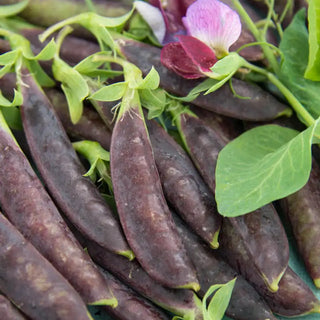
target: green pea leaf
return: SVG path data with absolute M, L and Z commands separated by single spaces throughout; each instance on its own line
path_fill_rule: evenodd
M 6 17 L 13 16 L 19 13 L 24 10 L 29 3 L 29 0 L 24 0 L 14 4 L 8 5 L 1 5 L 0 8 L 0 17 Z
M 148 89 L 153 90 L 157 88 L 158 88 L 160 82 L 160 78 L 158 73 L 154 67 L 151 68 L 151 69 L 144 79 L 137 85 L 135 89 Z
M 57 56 L 56 55 L 53 62 L 52 69 L 54 76 L 57 81 L 61 82 L 61 87 L 65 94 L 68 103 L 71 121 L 74 123 L 77 123 L 81 117 L 83 109 L 83 101 L 89 94 L 89 88 L 87 83 L 79 73 L 78 71 L 71 67 Z
M 304 76 L 308 61 L 309 54 L 308 45 L 308 31 L 305 23 L 306 15 L 305 10 L 300 10 L 295 16 L 292 22 L 285 30 L 283 34 L 283 37 L 280 43 L 280 48 L 283 54 L 283 60 L 281 65 L 280 72 L 278 75 L 283 84 L 295 95 L 301 103 L 310 113 L 314 118 L 318 118 L 320 114 L 320 82 L 313 81 L 305 78 Z
M 20 54 L 19 50 L 11 50 L 13 51 L 9 51 L 0 55 L 0 65 L 6 65 L 11 64 L 13 65 L 16 61 L 18 57 Z
M 118 82 L 107 86 L 105 86 L 98 90 L 88 98 L 96 100 L 101 101 L 115 101 L 121 99 L 123 96 L 127 87 L 127 83 L 125 82 Z
M 202 308 L 204 316 L 204 320 L 220 320 L 222 319 L 227 308 L 232 294 L 233 289 L 235 284 L 236 278 L 235 278 L 225 284 L 212 285 L 208 290 L 204 296 L 202 302 Z M 208 306 L 207 308 L 207 302 L 209 298 L 212 294 L 214 294 Z
M 232 217 L 241 215 L 256 210 L 264 205 L 293 193 L 301 188 L 308 180 L 311 168 L 311 148 L 313 136 L 318 120 L 314 125 L 300 133 L 295 130 L 274 125 L 259 126 L 246 132 L 228 144 L 220 153 L 218 157 L 216 169 L 216 197 L 219 213 L 225 216 Z
M 309 0 L 308 17 L 309 41 L 309 57 L 308 64 L 307 68 L 305 72 L 305 78 L 316 81 L 320 81 L 320 2 L 316 0 Z
M 166 105 L 166 101 L 167 99 L 165 91 L 161 89 L 154 90 L 146 89 L 145 89 L 140 91 L 140 97 L 142 106 L 148 109 L 148 119 L 150 119 L 161 116 L 165 109 Z

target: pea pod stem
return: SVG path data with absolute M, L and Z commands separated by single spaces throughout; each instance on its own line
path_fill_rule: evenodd
M 311 115 L 303 106 L 290 90 L 278 79 L 276 75 L 264 69 L 254 65 L 244 60 L 243 59 L 244 65 L 242 66 L 247 67 L 247 68 L 260 74 L 265 75 L 270 82 L 275 85 L 284 96 L 298 115 L 302 118 L 304 123 L 308 126 L 309 126 L 313 125 L 315 120 Z
M 234 7 L 242 18 L 245 23 L 256 39 L 257 41 L 262 42 L 266 42 L 265 35 L 264 33 L 259 31 L 259 30 L 248 14 L 244 8 L 241 4 L 239 0 L 231 0 Z M 273 70 L 276 74 L 279 70 L 279 65 L 271 49 L 268 45 L 261 45 L 261 47 Z

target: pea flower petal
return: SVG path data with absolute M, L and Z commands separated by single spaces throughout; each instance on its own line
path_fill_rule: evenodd
M 219 58 L 227 54 L 230 46 L 239 38 L 241 31 L 241 23 L 239 15 L 233 10 L 225 4 L 217 0 L 197 0 L 188 7 L 186 14 L 182 19 L 184 25 L 190 35 L 199 39 L 213 49 Z
M 152 30 L 159 43 L 162 44 L 164 40 L 166 33 L 166 26 L 165 21 L 163 17 L 163 15 L 160 9 L 150 4 L 143 1 L 135 1 L 134 4 L 136 9 L 148 24 Z
M 181 76 L 188 79 L 195 79 L 207 76 L 206 75 L 205 72 L 211 72 L 210 68 L 216 63 L 217 59 L 212 49 L 202 42 L 194 37 L 181 35 L 182 36 L 178 36 L 179 42 L 172 42 L 164 46 L 161 51 L 161 61 L 164 66 Z

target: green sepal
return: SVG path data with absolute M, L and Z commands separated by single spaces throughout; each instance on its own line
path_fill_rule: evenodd
M 83 110 L 83 101 L 89 94 L 89 88 L 87 82 L 83 78 L 78 71 L 71 67 L 61 59 L 57 55 L 53 62 L 52 69 L 54 77 L 57 81 L 61 82 L 61 87 L 66 97 L 68 104 L 70 115 L 71 121 L 75 124 L 80 120 Z
M 122 98 L 124 94 L 127 87 L 127 82 L 118 82 L 113 84 L 112 84 L 101 88 L 88 97 L 90 98 L 88 99 L 92 99 L 100 101 L 116 101 Z
M 29 3 L 29 0 L 23 0 L 21 1 L 13 4 L 7 5 L 1 5 L 0 8 L 0 18 L 12 16 L 16 15 L 25 9 Z
M 14 97 L 12 101 L 10 101 L 4 97 L 0 89 L 0 106 L 5 107 L 12 107 L 19 106 L 22 104 L 23 100 L 22 94 L 18 91 L 15 88 L 14 91 Z

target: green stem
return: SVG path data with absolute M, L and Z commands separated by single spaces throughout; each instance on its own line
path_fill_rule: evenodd
M 251 18 L 238 0 L 231 0 L 234 7 L 241 17 L 242 19 L 245 23 L 258 42 L 267 42 L 264 35 L 261 33 L 254 23 Z M 273 52 L 268 45 L 261 45 L 261 47 L 263 51 L 265 56 L 268 60 L 270 64 L 270 65 L 275 73 L 278 73 L 279 69 L 279 65 L 277 60 L 274 55 Z
M 245 61 L 244 66 L 245 67 L 254 71 L 261 74 L 265 75 L 270 82 L 275 85 L 284 96 L 295 111 L 301 118 L 306 125 L 310 126 L 314 124 L 315 120 L 299 101 L 292 93 L 276 76 L 276 75 L 262 68 L 256 66 Z

